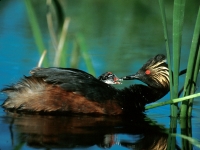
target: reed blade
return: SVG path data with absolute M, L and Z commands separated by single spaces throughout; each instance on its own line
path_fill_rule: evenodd
M 28 16 L 30 22 L 31 28 L 32 29 L 34 38 L 39 52 L 41 56 L 43 52 L 46 49 L 44 44 L 43 41 L 42 34 L 38 23 L 37 18 L 32 5 L 31 2 L 31 0 L 24 0 L 27 10 Z M 49 65 L 49 64 L 46 58 L 45 57 L 43 63 L 44 67 L 48 67 Z
M 195 91 L 195 84 L 197 80 L 198 72 L 199 74 L 200 56 L 200 48 L 199 50 L 200 42 L 200 7 L 199 9 L 195 26 L 194 31 L 192 42 L 190 50 L 189 58 L 187 67 L 187 71 L 184 86 L 184 96 L 186 96 L 194 93 Z M 181 117 L 191 116 L 192 112 L 193 99 L 190 100 L 182 102 L 181 107 Z
M 65 19 L 62 30 L 59 42 L 58 41 L 58 46 L 56 52 L 54 62 L 54 66 L 58 67 L 59 66 L 61 65 L 61 57 L 66 55 L 64 55 L 65 51 L 64 53 L 64 47 L 66 39 L 68 27 L 70 22 L 70 19 L 69 18 L 65 18 Z
M 159 4 L 161 12 L 161 15 L 162 21 L 164 32 L 164 37 L 166 48 L 167 57 L 168 67 L 170 71 L 169 73 L 170 81 L 172 81 L 171 63 L 170 52 L 169 40 L 168 36 L 169 38 L 168 34 L 167 21 L 166 17 L 165 8 L 164 0 L 159 0 Z M 173 82 L 170 82 L 170 94 L 172 100 L 173 97 Z
M 80 47 L 81 56 L 82 56 L 84 60 L 89 73 L 95 76 L 95 71 L 93 66 L 92 61 L 89 54 L 88 49 L 86 45 L 85 39 L 84 39 L 83 35 L 79 33 L 78 35 L 77 33 L 77 40 Z
M 185 0 L 175 0 L 174 3 L 173 20 L 173 55 L 173 90 L 173 98 L 177 98 L 178 97 L 179 87 L 179 77 L 180 59 L 181 52 L 182 34 L 183 24 L 184 18 Z M 170 106 L 173 111 L 171 113 L 172 116 L 177 116 L 178 109 L 177 104 L 174 104 Z
M 174 103 L 176 103 L 188 100 L 188 99 L 192 99 L 198 97 L 200 97 L 200 93 L 195 93 L 197 94 L 193 94 L 188 96 L 183 97 L 170 100 L 165 101 L 163 102 L 159 102 L 152 104 L 149 105 L 145 107 L 146 111 L 148 109 L 150 109 L 162 106 Z

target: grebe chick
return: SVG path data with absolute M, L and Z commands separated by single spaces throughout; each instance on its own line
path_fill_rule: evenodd
M 116 75 L 111 72 L 107 72 L 98 77 L 99 80 L 105 83 L 110 84 L 123 84 L 120 82 L 124 79 L 119 79 Z
M 69 68 L 38 68 L 34 69 L 30 72 L 32 75 L 28 77 L 24 77 L 21 81 L 2 90 L 4 92 L 9 96 L 2 105 L 6 110 L 11 111 L 29 113 L 58 113 L 62 114 L 71 113 L 97 114 L 112 115 L 116 115 L 125 114 L 134 115 L 134 113 L 142 113 L 146 104 L 156 101 L 165 95 L 169 90 L 169 83 L 168 70 L 164 55 L 157 55 L 146 63 L 135 75 L 123 77 L 124 80 L 133 79 L 139 79 L 148 85 L 136 84 L 120 90 L 115 88 L 114 87 L 99 80 L 93 76 L 81 70 Z

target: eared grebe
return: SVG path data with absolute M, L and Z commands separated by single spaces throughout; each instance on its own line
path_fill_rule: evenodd
M 32 75 L 28 77 L 24 77 L 19 83 L 10 86 L 2 90 L 3 92 L 7 93 L 8 97 L 2 106 L 6 109 L 12 111 L 28 113 L 30 112 L 37 113 L 59 113 L 63 114 L 68 113 L 99 114 L 116 115 L 122 114 L 139 113 L 144 112 L 144 106 L 161 98 L 169 91 L 169 72 L 164 55 L 157 55 L 151 59 L 134 75 L 123 77 L 124 80 L 138 79 L 149 85 L 136 84 L 124 89 L 117 89 L 112 86 L 101 81 L 103 76 L 98 79 L 91 75 L 83 71 L 70 68 L 38 68 L 34 69 L 30 72 Z M 114 79 L 114 84 L 118 84 L 120 80 Z M 107 80 L 106 76 L 103 80 Z

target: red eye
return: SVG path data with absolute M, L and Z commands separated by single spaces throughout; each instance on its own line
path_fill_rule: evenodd
M 148 75 L 152 73 L 151 72 L 150 70 L 146 70 L 145 73 L 146 74 Z

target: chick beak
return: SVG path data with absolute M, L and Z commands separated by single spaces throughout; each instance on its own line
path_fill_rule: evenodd
M 120 82 L 124 80 L 117 77 L 114 77 L 114 84 L 123 84 Z

